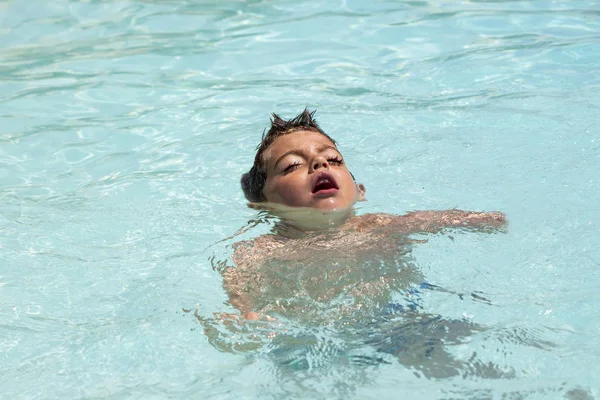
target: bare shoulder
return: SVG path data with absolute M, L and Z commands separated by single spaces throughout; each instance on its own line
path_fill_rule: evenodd
M 271 235 L 262 235 L 254 239 L 242 241 L 233 244 L 234 251 L 233 256 L 234 265 L 228 267 L 221 271 L 223 279 L 223 284 L 229 296 L 229 302 L 245 315 L 253 310 L 254 303 L 254 296 L 256 289 L 262 287 L 263 278 L 260 272 L 260 265 L 264 263 L 270 256 L 275 249 L 283 246 L 283 244 Z
M 360 232 L 365 233 L 384 228 L 388 228 L 398 233 L 408 233 L 413 230 L 412 227 L 416 222 L 422 219 L 427 218 L 424 212 L 413 212 L 402 215 L 398 215 L 385 213 L 379 213 L 365 214 L 354 218 L 350 223 L 351 227 Z
M 400 216 L 395 215 L 391 214 L 381 213 L 373 213 L 369 214 L 366 214 L 352 218 L 348 223 L 350 227 L 355 229 L 356 231 L 363 232 L 369 231 L 375 228 L 389 225 L 395 222 Z
M 250 240 L 241 241 L 234 244 L 233 245 L 234 250 L 233 259 L 237 267 L 244 267 L 250 262 L 254 263 L 264 261 L 270 253 L 271 254 L 275 250 L 284 246 L 284 243 L 279 239 L 272 235 L 263 235 Z
M 502 230 L 506 227 L 507 221 L 505 213 L 495 211 L 489 212 L 467 211 L 456 209 L 450 209 L 448 210 L 436 210 L 412 211 L 402 215 L 384 214 L 366 214 L 362 216 L 356 217 L 352 224 L 357 231 L 367 231 L 381 227 L 389 227 L 400 233 L 404 233 L 429 232 L 434 233 L 446 228 L 468 228 L 486 231 Z

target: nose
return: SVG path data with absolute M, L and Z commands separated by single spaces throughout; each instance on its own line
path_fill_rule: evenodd
M 322 168 L 328 169 L 329 168 L 329 164 L 327 159 L 323 156 L 319 156 L 312 160 L 312 170 L 315 171 Z

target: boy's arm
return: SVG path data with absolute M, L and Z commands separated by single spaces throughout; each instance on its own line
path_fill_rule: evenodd
M 228 295 L 230 304 L 240 311 L 240 314 L 246 319 L 250 320 L 265 319 L 270 320 L 269 316 L 260 314 L 254 311 L 255 303 L 255 297 L 262 286 L 262 278 L 256 267 L 264 262 L 264 258 L 268 251 L 263 251 L 268 249 L 268 240 L 264 237 L 259 237 L 255 239 L 236 243 L 233 246 L 234 250 L 233 259 L 235 267 L 228 267 L 221 272 L 223 279 L 223 286 Z
M 406 234 L 424 232 L 436 233 L 446 228 L 468 228 L 483 231 L 495 231 L 500 230 L 505 227 L 507 223 L 505 214 L 498 212 L 482 212 L 464 211 L 455 209 L 440 211 L 420 211 L 410 212 L 404 215 L 393 218 L 393 224 L 399 226 Z
M 240 314 L 247 319 L 258 319 L 258 314 L 252 311 L 253 305 L 245 287 L 246 286 L 242 275 L 241 275 L 236 267 L 229 267 L 222 273 L 223 279 L 223 285 L 228 295 L 230 304 L 240 311 Z

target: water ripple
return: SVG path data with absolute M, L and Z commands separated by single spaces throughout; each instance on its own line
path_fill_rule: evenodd
M 365 397 L 389 397 L 391 392 L 408 398 L 455 397 L 545 397 L 590 398 L 596 393 L 598 312 L 596 291 L 600 277 L 592 252 L 598 247 L 598 149 L 600 12 L 595 1 L 409 1 L 397 2 L 323 1 L 63 0 L 0 1 L 0 345 L 2 357 L 0 398 L 144 397 L 240 397 Z M 483 290 L 493 303 L 423 295 L 423 313 L 385 318 L 364 313 L 359 321 L 323 317 L 319 324 L 281 316 L 279 323 L 226 323 L 219 312 L 233 312 L 209 259 L 212 253 L 222 265 L 232 265 L 226 239 L 257 216 L 245 207 L 238 179 L 250 166 L 253 151 L 273 110 L 289 117 L 306 106 L 319 109 L 319 123 L 339 140 L 355 175 L 367 184 L 369 199 L 360 212 L 404 212 L 410 209 L 462 206 L 477 209 L 499 208 L 509 213 L 512 224 L 508 235 L 483 239 L 476 235 L 430 237 L 414 254 L 422 274 L 467 293 Z M 269 224 L 258 223 L 238 238 L 248 239 L 269 229 Z M 336 315 L 338 304 L 331 304 L 319 317 Z

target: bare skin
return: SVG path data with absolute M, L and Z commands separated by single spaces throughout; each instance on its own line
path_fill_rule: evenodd
M 326 303 L 344 294 L 356 298 L 368 297 L 379 304 L 385 304 L 388 300 L 390 292 L 401 290 L 411 284 L 423 282 L 423 277 L 413 268 L 394 268 L 370 274 L 363 271 L 361 266 L 375 259 L 390 262 L 414 241 L 408 236 L 417 233 L 435 233 L 451 228 L 491 231 L 502 229 L 506 223 L 504 214 L 497 212 L 470 212 L 452 209 L 444 211 L 416 211 L 404 215 L 372 214 L 350 217 L 339 225 L 333 224 L 332 228 L 309 232 L 300 231 L 293 226 L 282 225 L 276 233 L 262 236 L 250 241 L 236 243 L 233 258 L 236 265 L 223 271 L 224 286 L 228 293 L 230 301 L 247 319 L 269 318 L 267 313 L 284 313 L 290 309 L 289 302 L 286 311 L 285 299 L 300 295 L 308 296 L 318 302 Z M 289 269 L 279 274 L 273 272 L 274 266 L 278 271 L 282 265 L 287 265 Z M 336 267 L 328 266 L 333 260 Z M 279 306 L 271 304 L 274 300 Z
M 266 168 L 267 176 L 263 192 L 267 201 L 291 207 L 303 207 L 325 211 L 346 210 L 350 208 L 358 201 L 364 199 L 364 186 L 355 184 L 342 156 L 333 143 L 325 136 L 317 132 L 301 130 L 279 137 L 264 154 L 264 163 Z
M 447 228 L 495 230 L 503 227 L 506 222 L 504 214 L 496 212 L 487 213 L 456 210 L 411 212 L 405 215 L 373 214 L 354 216 L 353 205 L 364 198 L 365 186 L 355 183 L 339 150 L 326 136 L 314 131 L 299 130 L 278 137 L 262 156 L 267 177 L 263 190 L 267 203 L 257 203 L 258 208 L 267 208 L 282 219 L 272 234 L 263 235 L 253 240 L 236 243 L 233 258 L 236 266 L 225 269 L 222 273 L 231 304 L 248 319 L 257 319 L 270 313 L 286 313 L 294 308 L 294 299 L 303 298 L 322 303 L 347 297 L 355 309 L 368 304 L 386 303 L 391 292 L 423 280 L 419 272 L 411 268 L 393 266 L 405 263 L 398 256 L 411 242 L 408 236 L 415 233 L 435 233 Z M 380 264 L 392 266 L 382 271 Z M 383 262 L 375 266 L 373 259 Z

